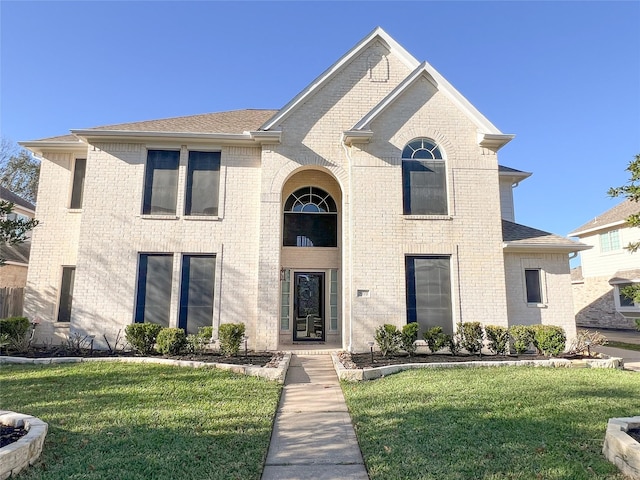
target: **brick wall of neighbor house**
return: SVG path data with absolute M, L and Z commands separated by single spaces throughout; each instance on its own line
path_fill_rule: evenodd
M 33 231 L 30 261 L 25 292 L 25 301 L 24 314 L 31 319 L 40 318 L 41 324 L 38 329 L 38 334 L 41 340 L 61 341 L 68 336 L 68 325 L 54 323 L 57 316 L 58 291 L 60 286 L 62 271 L 62 266 L 76 265 L 81 216 L 81 212 L 70 212 L 68 208 L 70 199 L 74 153 L 62 153 L 44 152 L 42 161 L 38 193 L 37 217 L 40 223 Z
M 17 288 L 25 287 L 27 278 L 27 266 L 7 264 L 0 266 L 0 288 L 5 287 L 19 287 Z
M 540 324 L 545 324 L 561 326 L 566 332 L 568 345 L 575 337 L 576 333 L 570 277 L 569 263 L 566 259 L 566 254 L 547 254 L 505 253 L 505 263 L 508 307 L 510 323 L 527 325 Z M 543 306 L 529 306 L 526 301 L 524 274 L 524 268 L 539 269 L 543 272 Z
M 615 310 L 614 290 L 608 281 L 611 277 L 607 276 L 605 277 L 587 277 L 581 282 L 574 282 L 572 285 L 576 323 L 578 327 L 606 328 L 623 329 L 635 329 L 635 322 L 633 318 L 625 317 Z

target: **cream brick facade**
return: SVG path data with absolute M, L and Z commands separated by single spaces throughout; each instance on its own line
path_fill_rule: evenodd
M 74 136 L 24 143 L 43 158 L 37 215 L 41 222 L 35 231 L 27 293 L 27 315 L 41 319 L 40 336 L 60 340 L 71 332 L 95 335 L 96 345 L 104 346 L 103 335 L 111 339 L 134 320 L 140 253 L 173 253 L 170 325 L 177 326 L 183 253 L 216 255 L 212 326 L 230 322 L 245 322 L 251 348 L 270 351 L 292 344 L 293 317 L 287 329 L 282 319 L 284 303 L 283 278 L 298 271 L 325 274 L 324 339 L 328 344 L 357 351 L 366 350 L 377 326 L 384 323 L 407 324 L 406 256 L 442 255 L 450 259 L 452 322 L 479 321 L 485 324 L 546 323 L 564 326 L 570 338 L 575 334 L 571 301 L 566 242 L 553 254 L 529 246 L 531 253 L 506 253 L 502 218 L 513 220 L 511 183 L 501 182 L 496 151 L 512 138 L 499 132 L 428 64 L 420 64 L 383 31 L 377 28 L 278 112 L 247 129 L 200 127 L 194 116 L 192 130 L 183 129 L 180 119 L 74 131 Z M 402 149 L 415 138 L 431 138 L 442 151 L 446 167 L 447 215 L 403 215 Z M 283 247 L 283 210 L 286 199 L 300 187 L 317 187 L 330 194 L 337 204 L 337 247 Z M 221 151 L 218 217 L 188 217 L 184 213 L 188 152 L 192 150 Z M 148 149 L 180 150 L 176 215 L 141 215 Z M 544 307 L 528 307 L 522 296 L 524 262 L 533 262 L 545 271 L 546 299 Z M 71 322 L 57 322 L 62 266 L 76 266 Z M 75 158 L 87 158 L 82 210 L 73 211 L 68 208 Z M 331 278 L 338 279 L 332 299 L 337 299 L 335 326 L 329 319 Z M 348 140 L 360 136 L 366 141 Z

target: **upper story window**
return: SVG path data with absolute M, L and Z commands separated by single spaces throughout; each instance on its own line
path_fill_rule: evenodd
M 403 207 L 403 214 L 408 215 L 448 215 L 446 180 L 446 166 L 438 146 L 431 140 L 424 138 L 419 138 L 406 145 L 402 152 Z
M 221 155 L 220 152 L 204 152 L 190 151 L 189 154 L 185 201 L 185 215 L 218 216 L 218 211 L 220 160 Z
M 600 243 L 600 249 L 602 253 L 621 249 L 619 230 L 613 230 L 606 232 L 602 233 L 599 237 Z
M 86 159 L 76 159 L 74 163 L 74 167 L 72 189 L 70 204 L 70 209 L 78 209 L 82 208 L 83 200 L 83 195 L 86 167 Z
M 178 186 L 178 171 L 180 151 L 153 150 L 148 150 L 145 178 L 143 208 L 142 213 L 146 215 L 176 215 L 177 190 Z
M 286 201 L 284 207 L 284 221 L 283 246 L 312 247 L 337 247 L 337 210 L 335 202 L 331 196 L 323 190 L 315 187 L 304 187 L 291 194 Z

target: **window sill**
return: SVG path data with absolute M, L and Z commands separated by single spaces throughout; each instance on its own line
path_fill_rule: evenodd
M 449 215 L 403 215 L 404 220 L 453 220 L 453 216 Z
M 68 208 L 67 211 L 68 213 L 72 213 L 76 214 L 84 212 L 82 208 L 76 209 L 72 208 Z
M 69 328 L 70 326 L 70 322 L 54 322 L 53 327 L 56 328 Z
M 139 218 L 147 220 L 147 219 L 154 220 L 177 220 L 179 216 L 173 215 L 148 215 L 144 214 L 139 216 Z
M 527 303 L 527 307 L 532 308 L 547 308 L 547 304 L 543 303 Z
M 221 221 L 222 219 L 223 218 L 216 215 L 184 215 L 186 216 L 182 216 L 183 220 L 192 221 Z

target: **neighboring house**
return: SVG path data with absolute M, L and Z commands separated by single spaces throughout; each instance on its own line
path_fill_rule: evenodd
M 594 248 L 581 252 L 581 267 L 572 270 L 573 295 L 577 326 L 628 329 L 635 328 L 635 318 L 640 318 L 640 305 L 636 304 L 630 299 L 620 294 L 620 288 L 626 285 L 640 282 L 640 252 L 632 253 L 625 248 L 629 243 L 640 241 L 640 228 L 630 226 L 626 220 L 631 214 L 640 212 L 640 203 L 626 200 L 589 222 L 573 231 L 568 235 L 577 237 L 584 243 Z
M 4 265 L 0 266 L 0 288 L 7 287 L 25 287 L 27 279 L 27 272 L 28 268 L 31 243 L 30 238 L 32 232 L 27 232 L 27 241 L 17 245 L 2 245 L 2 256 L 5 260 Z M 35 212 L 35 206 L 4 187 L 0 186 L 0 200 L 10 202 L 14 204 L 12 212 L 9 216 L 12 220 L 18 219 L 27 220 L 34 218 Z
M 423 330 L 439 324 L 449 333 L 459 321 L 474 321 L 498 325 L 546 323 L 563 326 L 571 339 L 575 334 L 568 255 L 585 247 L 580 243 L 514 223 L 512 188 L 531 174 L 498 165 L 496 152 L 514 137 L 498 130 L 428 63 L 421 63 L 378 27 L 279 110 L 242 110 L 73 130 L 70 135 L 21 143 L 42 159 L 38 214 L 41 224 L 35 229 L 25 310 L 41 319 L 40 336 L 62 339 L 71 331 L 94 335 L 97 344 L 132 322 L 149 321 L 194 332 L 201 326 L 244 321 L 251 348 L 275 351 L 297 342 L 318 342 L 355 351 L 367 350 L 379 324 L 418 322 Z

